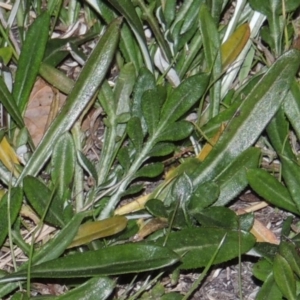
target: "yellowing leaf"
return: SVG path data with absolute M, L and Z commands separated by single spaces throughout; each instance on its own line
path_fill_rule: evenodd
M 135 200 L 115 210 L 115 215 L 123 215 L 131 213 L 135 211 L 138 211 L 144 208 L 145 203 L 149 200 L 149 194 L 142 196 Z
M 68 247 L 70 248 L 86 244 L 96 239 L 97 239 L 113 235 L 121 231 L 126 228 L 127 222 L 127 218 L 122 216 L 115 216 L 113 217 L 99 221 L 85 223 L 79 227 L 77 234 L 72 242 Z
M 249 23 L 246 23 L 240 26 L 239 26 L 237 30 L 222 44 L 221 48 L 222 64 L 222 68 L 224 69 L 232 63 L 233 63 L 243 49 L 245 45 L 249 39 L 250 35 L 250 28 L 248 24 Z
M 215 136 L 213 138 L 212 137 L 208 143 L 206 143 L 202 149 L 202 150 L 197 157 L 201 162 L 205 159 L 212 149 L 213 147 L 219 139 L 221 135 L 225 128 L 225 126 L 226 125 L 222 124 L 219 129 Z
M 17 156 L 14 150 L 10 145 L 7 140 L 4 136 L 0 143 L 0 159 L 4 165 L 8 170 L 14 174 L 14 176 L 18 177 L 18 173 L 15 167 L 15 164 L 19 164 L 19 161 Z
M 168 227 L 168 223 L 167 219 L 159 218 L 154 218 L 156 219 L 151 219 L 151 220 L 143 224 L 140 229 L 138 233 L 135 235 L 134 240 L 137 241 L 143 240 L 145 237 L 161 229 Z
M 13 52 L 12 53 L 12 48 L 10 47 L 3 47 L 1 48 L 0 49 L 0 56 L 4 63 L 4 65 L 7 65 L 11 59 Z

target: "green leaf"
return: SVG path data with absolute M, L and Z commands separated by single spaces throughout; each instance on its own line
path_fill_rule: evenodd
M 259 148 L 250 147 L 250 148 L 241 153 L 224 171 L 217 177 L 216 182 L 219 186 L 220 192 L 218 199 L 213 205 L 220 206 L 224 206 L 241 193 L 246 187 L 248 183 L 246 170 L 248 169 L 257 168 L 260 158 L 261 152 Z
M 164 165 L 162 163 L 158 162 L 156 163 L 149 164 L 145 166 L 144 166 L 139 170 L 136 173 L 134 177 L 137 178 L 141 177 L 152 178 L 156 177 L 162 173 L 164 169 Z
M 251 169 L 247 171 L 247 177 L 249 184 L 254 191 L 259 195 L 269 202 L 279 207 L 297 214 L 300 214 L 296 206 L 291 198 L 289 193 L 287 189 L 275 178 L 266 171 L 261 169 Z
M 54 67 L 61 63 L 70 53 L 71 52 L 67 49 L 67 45 L 70 43 L 75 46 L 79 46 L 91 40 L 99 34 L 99 32 L 96 32 L 92 30 L 87 33 L 87 34 L 63 39 L 59 38 L 50 39 L 47 43 L 45 52 L 44 54 L 43 63 L 47 64 Z
M 200 75 L 195 75 L 188 78 L 179 85 L 169 96 L 164 104 L 162 108 L 161 115 L 160 119 L 163 120 L 167 119 L 169 124 L 173 123 L 181 117 L 202 97 L 206 90 L 209 80 L 209 74 L 202 74 Z
M 162 217 L 167 218 L 168 216 L 168 214 L 164 204 L 161 200 L 157 199 L 151 199 L 146 202 L 145 207 L 153 216 L 158 217 Z
M 157 90 L 149 90 L 145 91 L 142 97 L 141 107 L 143 115 L 145 119 L 147 125 L 148 131 L 151 136 L 153 135 L 158 125 L 160 116 L 161 107 L 163 103 L 164 99 L 162 94 Z
M 127 147 L 123 147 L 118 151 L 117 158 L 120 164 L 123 168 L 126 173 L 130 167 L 131 164 L 131 160 L 129 154 L 128 149 Z
M 169 143 L 157 143 L 148 154 L 151 157 L 156 157 L 165 156 L 170 154 L 175 151 L 175 146 L 173 144 Z
M 171 202 L 179 202 L 182 206 L 182 203 L 187 203 L 192 195 L 193 189 L 192 183 L 190 179 L 185 172 L 183 174 L 177 177 L 173 185 L 172 186 L 170 196 L 172 198 Z
M 144 34 L 143 27 L 142 23 L 137 14 L 135 8 L 130 0 L 116 1 L 118 0 L 108 0 L 109 3 L 115 8 L 125 17 L 131 28 L 136 37 L 136 38 L 139 43 L 142 52 L 144 57 L 145 62 L 149 70 L 152 70 L 152 63 L 149 54 L 147 46 L 146 39 Z
M 75 146 L 72 137 L 69 133 L 64 133 L 57 141 L 54 147 L 53 152 L 51 163 L 52 170 L 51 172 L 51 176 L 55 190 L 56 190 L 56 195 L 62 203 L 62 208 L 64 203 L 70 196 L 70 186 L 73 180 L 76 158 Z
M 122 25 L 121 32 L 120 49 L 124 57 L 126 62 L 133 62 L 135 68 L 135 72 L 137 75 L 139 71 L 143 64 L 140 50 L 133 33 L 128 25 L 126 23 Z
M 1 47 L 0 50 L 0 57 L 3 61 L 4 65 L 6 65 L 7 66 L 12 57 L 13 53 L 12 48 L 10 47 Z
M 15 188 L 11 188 L 10 195 L 10 200 L 8 197 L 8 192 L 4 195 L 0 202 L 0 245 L 2 246 L 7 236 L 9 228 L 8 227 L 8 210 L 10 214 L 10 221 L 12 226 L 16 219 L 19 214 L 21 208 L 23 197 L 23 193 L 21 189 L 17 187 L 13 187 Z
M 296 299 L 296 283 L 294 275 L 292 270 L 289 264 L 284 257 L 283 258 L 280 254 L 276 254 L 273 265 L 274 279 L 285 298 L 292 300 L 292 299 Z
M 291 268 L 297 275 L 299 278 L 300 272 L 300 258 L 298 253 L 297 252 L 295 245 L 292 244 L 284 241 L 281 241 L 280 245 L 279 246 L 279 252 L 282 257 L 286 260 Z
M 36 265 L 31 267 L 31 278 L 72 278 L 81 277 L 104 276 L 143 272 L 163 268 L 176 263 L 179 259 L 177 254 L 165 247 L 154 245 L 138 243 L 126 244 L 113 246 L 98 250 L 74 254 Z M 0 283 L 9 282 L 19 280 L 25 280 L 27 276 L 27 271 L 19 271 L 0 279 Z
M 32 264 L 41 263 L 58 257 L 64 252 L 67 247 L 71 242 L 76 234 L 79 226 L 86 214 L 78 213 L 72 219 L 62 230 L 58 232 L 58 234 L 42 247 L 38 252 L 34 253 L 32 260 Z M 0 297 L 3 297 L 8 294 L 19 286 L 17 282 L 12 282 L 0 286 Z M 26 270 L 28 264 L 24 263 L 19 269 Z
M 256 300 L 270 300 L 268 299 L 277 300 L 282 300 L 282 298 L 283 296 L 274 279 L 273 273 L 271 273 L 268 277 L 259 291 L 256 297 Z
M 39 145 L 27 163 L 23 171 L 18 179 L 18 183 L 22 182 L 23 178 L 27 175 L 36 175 L 41 170 L 51 154 L 54 143 L 63 133 L 69 130 L 85 108 L 91 101 L 99 86 L 104 78 L 112 60 L 117 46 L 119 34 L 119 28 L 121 24 L 121 20 L 117 18 L 107 29 L 90 56 L 82 70 L 74 88 L 68 97 L 65 104 L 59 114 L 51 124 Z
M 108 298 L 111 294 L 113 291 L 116 284 L 115 281 L 109 278 L 105 277 L 96 277 L 88 280 L 79 286 L 69 291 L 65 294 L 54 298 L 56 299 L 54 300 L 72 300 L 76 299 L 85 300 L 104 300 Z
M 138 154 L 141 151 L 143 143 L 144 137 L 142 130 L 140 119 L 137 117 L 132 117 L 129 121 L 127 125 L 127 133 L 135 148 Z
M 156 141 L 178 141 L 188 137 L 191 133 L 193 129 L 193 125 L 190 123 L 186 121 L 179 121 L 177 122 L 172 124 L 166 125 L 162 131 L 160 131 L 160 132 L 156 138 Z
M 169 234 L 166 246 L 183 257 L 181 259 L 182 263 L 180 266 L 181 269 L 187 269 L 204 267 L 210 259 L 212 254 L 218 247 L 225 234 L 226 238 L 224 243 L 220 249 L 213 263 L 216 264 L 232 259 L 237 256 L 250 250 L 253 246 L 255 242 L 255 238 L 250 233 L 239 231 L 229 231 L 228 229 L 218 228 L 212 228 L 207 227 L 203 228 L 194 228 L 184 229 L 178 232 L 173 232 Z M 158 244 L 164 243 L 165 237 L 157 239 Z
M 222 72 L 222 67 L 220 47 L 220 39 L 218 31 L 215 23 L 206 5 L 202 4 L 200 8 L 199 19 L 199 25 L 202 36 L 204 53 L 208 71 L 211 72 L 211 81 L 213 84 L 209 91 L 210 97 L 209 112 L 210 110 L 210 118 L 218 115 L 220 106 L 220 101 L 221 83 L 220 76 Z
M 171 23 L 174 19 L 176 14 L 176 0 L 170 0 L 165 2 L 163 8 L 162 6 L 163 12 L 163 16 L 164 14 L 165 21 L 168 27 L 169 27 Z
M 31 205 L 38 214 L 40 218 L 44 215 L 46 207 L 48 209 L 45 218 L 46 222 L 59 227 L 63 227 L 65 224 L 63 217 L 63 207 L 61 203 L 58 206 L 55 200 L 51 198 L 53 197 L 52 193 L 48 187 L 38 179 L 32 176 L 26 176 L 23 183 L 24 187 L 24 190 L 26 197 Z
M 78 150 L 77 153 L 77 158 L 79 163 L 90 176 L 94 178 L 95 182 L 99 181 L 98 180 L 97 172 L 96 171 L 95 167 L 92 163 L 82 152 Z
M 61 71 L 52 66 L 45 63 L 41 63 L 39 71 L 39 74 L 49 83 L 59 90 L 67 95 L 70 94 L 73 88 L 75 83 L 72 79 L 68 77 Z
M 236 214 L 231 210 L 225 207 L 209 207 L 196 214 L 195 217 L 199 223 L 203 226 L 208 227 L 214 227 L 214 226 L 222 228 L 234 229 L 238 229 L 238 218 Z
M 241 153 L 248 148 L 254 143 L 270 120 L 279 108 L 299 67 L 300 59 L 300 52 L 296 50 L 292 50 L 287 52 L 277 60 L 246 97 L 240 106 L 234 118 L 230 121 L 218 142 L 207 157 L 193 175 L 193 184 L 196 185 L 202 182 L 214 179 L 219 174 Z
M 258 75 L 249 80 L 246 85 L 242 86 L 240 89 L 235 92 L 234 96 L 230 97 L 230 103 L 232 103 L 229 107 L 223 111 L 219 112 L 219 114 L 208 121 L 205 125 L 201 127 L 201 129 L 209 139 L 216 135 L 223 123 L 227 124 L 232 118 L 233 118 L 242 102 L 248 93 L 252 92 L 251 91 L 257 83 L 261 78 L 263 76 L 259 75 Z
M 291 88 L 289 92 L 286 97 L 285 101 L 283 103 L 283 109 L 296 134 L 299 140 L 300 138 L 300 118 L 297 117 L 300 115 L 300 85 L 296 82 L 298 81 L 294 80 L 291 85 Z
M 48 12 L 44 12 L 38 16 L 30 27 L 27 33 L 25 41 L 23 45 L 18 64 L 13 91 L 13 96 L 19 108 L 19 111 L 23 114 L 27 104 L 31 90 L 33 86 L 41 64 L 44 54 L 49 33 L 50 16 Z
M 214 182 L 210 181 L 203 184 L 200 184 L 194 191 L 190 199 L 188 206 L 188 210 L 190 214 L 194 215 L 200 212 L 205 208 L 209 206 L 214 203 L 217 199 L 219 195 L 220 189 L 219 191 L 219 186 Z
M 271 264 L 268 260 L 264 259 L 261 259 L 261 260 L 254 264 L 253 271 L 252 271 L 254 276 L 258 279 L 262 281 L 263 281 L 267 280 L 268 276 L 273 273 L 273 264 Z
M 9 114 L 13 119 L 19 128 L 21 129 L 25 126 L 18 106 L 17 105 L 15 100 L 12 95 L 9 91 L 4 81 L 2 76 L 0 76 L 0 89 L 1 103 L 5 108 Z
M 147 69 L 142 67 L 139 71 L 139 72 L 135 86 L 134 85 L 132 104 L 132 115 L 138 117 L 142 119 L 142 126 L 144 134 L 146 133 L 147 129 L 147 128 L 145 121 L 141 118 L 143 118 L 141 105 L 142 101 L 142 98 L 145 91 L 153 89 L 156 89 L 156 81 L 154 75 Z

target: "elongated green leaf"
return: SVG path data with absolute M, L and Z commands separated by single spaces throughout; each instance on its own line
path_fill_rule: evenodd
M 236 214 L 231 210 L 225 207 L 211 207 L 204 209 L 195 216 L 195 217 L 199 223 L 203 226 L 208 227 L 214 227 L 214 226 L 222 228 L 234 229 L 238 230 L 238 218 Z
M 72 90 L 74 86 L 75 82 L 64 74 L 63 72 L 45 63 L 41 63 L 39 71 L 39 74 L 48 82 L 56 88 L 62 92 L 68 95 Z
M 0 77 L 0 90 L 1 102 L 4 107 L 20 129 L 24 127 L 24 123 L 19 109 L 17 105 L 15 100 L 12 95 L 9 91 L 2 77 Z
M 194 215 L 200 212 L 205 208 L 209 206 L 214 203 L 217 199 L 219 195 L 220 190 L 218 185 L 214 182 L 210 181 L 199 185 L 200 186 L 196 187 L 192 195 L 188 204 L 188 209 L 190 214 Z
M 10 213 L 10 219 L 11 225 L 14 223 L 18 215 L 21 208 L 23 197 L 23 193 L 21 189 L 17 187 L 16 188 L 12 188 L 10 192 L 10 199 L 8 199 L 8 193 L 6 193 L 0 202 L 0 247 L 3 244 L 7 236 L 9 228 L 8 227 L 9 223 L 8 222 L 8 210 Z
M 132 117 L 129 121 L 127 125 L 127 132 L 129 137 L 138 153 L 139 153 L 142 147 L 143 142 L 144 138 L 140 120 L 138 117 Z
M 179 256 L 172 251 L 165 247 L 153 245 L 134 243 L 136 244 L 128 244 L 113 246 L 98 250 L 85 252 L 71 255 L 61 258 L 43 263 L 32 267 L 31 278 L 71 278 L 82 277 L 101 276 L 134 273 L 148 271 L 162 268 L 174 264 L 179 260 Z M 26 279 L 27 272 L 20 271 L 0 279 L 0 283 Z
M 206 60 L 205 59 L 208 69 L 211 70 L 216 60 L 217 54 L 219 50 L 220 46 L 220 40 L 216 26 L 209 11 L 207 6 L 203 3 L 200 8 L 199 18 L 199 22 L 200 30 L 202 35 L 204 51 Z
M 205 60 L 207 64 L 208 71 L 212 72 L 211 73 L 211 81 L 213 84 L 210 90 L 210 105 L 209 103 L 210 118 L 218 115 L 220 106 L 220 102 L 221 82 L 220 77 L 222 70 L 221 58 L 220 45 L 220 39 L 218 31 L 214 21 L 206 5 L 202 4 L 200 9 L 199 18 L 200 31 L 201 31 L 205 56 Z
M 209 75 L 205 74 L 197 75 L 188 78 L 179 85 L 169 96 L 162 108 L 161 115 L 160 119 L 163 120 L 167 119 L 169 124 L 176 121 L 186 113 L 203 95 L 208 85 Z
M 288 299 L 296 299 L 296 281 L 292 270 L 286 259 L 279 254 L 276 254 L 275 258 L 274 259 L 273 269 L 275 282 L 276 282 L 283 295 Z
M 135 70 L 136 76 L 143 64 L 142 59 L 141 53 L 139 49 L 139 47 L 132 32 L 130 28 L 127 24 L 123 24 L 121 31 L 120 48 L 120 49 L 124 57 L 126 62 L 132 62 L 135 68 Z
M 129 0 L 120 1 L 116 0 L 108 0 L 109 3 L 114 7 L 125 17 L 128 22 L 138 41 L 145 60 L 145 62 L 149 70 L 152 70 L 152 65 L 147 46 L 142 24 L 131 1 Z
M 41 64 L 44 54 L 49 33 L 50 15 L 48 12 L 43 12 L 33 23 L 30 27 L 27 33 L 25 41 L 23 45 L 21 54 L 18 62 L 18 66 L 16 74 L 15 81 L 13 89 L 13 96 L 19 108 L 19 111 L 23 114 L 28 101 L 31 90 L 33 86 Z
M 141 109 L 142 98 L 145 91 L 153 89 L 156 89 L 156 81 L 154 76 L 149 70 L 145 68 L 140 68 L 136 83 L 134 87 L 132 105 L 132 115 L 135 116 L 142 118 L 142 107 Z
M 213 179 L 215 177 L 242 152 L 252 145 L 256 140 L 278 109 L 286 95 L 295 74 L 299 68 L 300 60 L 300 51 L 292 50 L 287 52 L 277 60 L 246 97 L 240 106 L 235 116 L 227 126 L 220 139 L 198 169 L 194 172 L 194 185 Z
M 56 296 L 54 300 L 72 300 L 76 299 L 85 300 L 104 300 L 108 298 L 111 293 L 112 293 L 115 286 L 115 281 L 106 277 L 97 277 L 90 279 L 84 283 L 68 292 L 65 294 L 57 297 Z
M 77 158 L 79 163 L 90 176 L 94 178 L 97 183 L 98 178 L 97 173 L 95 167 L 91 162 L 81 151 L 77 151 Z
M 299 140 L 300 138 L 300 118 L 297 117 L 300 115 L 300 87 L 296 80 L 294 80 L 291 85 L 291 88 L 289 93 L 288 93 L 286 98 L 283 104 L 283 109 L 291 124 Z
M 113 57 L 118 41 L 121 20 L 118 19 L 112 23 L 99 41 L 82 70 L 75 86 L 71 93 L 68 97 L 66 103 L 61 110 L 59 114 L 52 123 L 48 129 L 38 147 L 29 160 L 18 179 L 18 183 L 22 182 L 25 175 L 36 175 L 42 168 L 44 164 L 48 159 L 51 154 L 54 142 L 65 132 L 69 130 L 81 113 L 91 100 L 105 76 Z
M 216 206 L 221 206 L 225 205 L 243 191 L 246 187 L 248 183 L 246 172 L 247 169 L 257 168 L 261 153 L 261 152 L 258 148 L 250 147 L 250 148 L 241 153 L 224 171 L 217 177 L 216 182 L 220 188 L 220 193 L 218 199 L 214 204 Z
M 162 6 L 164 17 L 164 18 L 168 27 L 169 27 L 172 21 L 174 20 L 176 11 L 176 0 L 170 0 L 165 2 L 163 8 Z
M 38 252 L 34 253 L 32 260 L 32 264 L 36 264 L 44 262 L 49 260 L 54 259 L 60 256 L 71 242 L 77 232 L 79 226 L 86 214 L 79 213 L 75 215 L 69 223 L 52 239 L 41 248 Z M 19 286 L 17 282 L 11 282 L 0 286 L 0 297 L 3 297 L 8 294 Z M 19 268 L 25 271 L 28 265 L 29 264 L 25 263 Z
M 224 243 L 220 249 L 214 261 L 214 265 L 228 260 L 238 256 L 240 253 L 244 253 L 251 249 L 255 242 L 255 238 L 250 233 L 241 231 L 228 231 L 228 229 L 218 228 L 212 228 L 206 227 L 204 228 L 194 228 L 184 229 L 178 232 L 171 232 L 168 238 L 166 245 L 167 247 L 182 256 L 180 268 L 185 269 L 197 268 L 205 266 L 211 257 L 211 253 L 214 253 L 225 234 L 226 238 Z M 164 243 L 165 237 L 158 239 L 157 243 Z
M 274 279 L 274 276 L 272 272 L 268 277 L 259 291 L 256 297 L 256 300 L 265 300 L 269 299 L 276 300 L 282 300 L 282 298 L 283 296 Z
M 247 177 L 249 184 L 254 191 L 266 200 L 271 203 L 279 207 L 295 213 L 300 214 L 290 195 L 287 189 L 280 183 L 274 177 L 264 170 L 258 169 L 251 169 L 247 171 Z
M 73 179 L 75 166 L 76 158 L 75 148 L 73 140 L 69 133 L 64 133 L 58 140 L 54 147 L 53 152 L 51 163 L 52 169 L 51 176 L 54 186 L 56 190 L 56 194 L 59 198 L 62 203 L 62 208 L 64 203 L 70 196 L 70 185 Z
M 90 30 L 87 34 L 68 38 L 62 38 L 64 39 L 58 38 L 50 39 L 47 43 L 47 44 L 43 60 L 43 63 L 47 64 L 54 67 L 56 66 L 64 60 L 70 53 L 70 52 L 67 48 L 67 44 L 71 43 L 76 46 L 79 46 L 96 37 L 99 32 L 91 31 Z
M 286 242 L 282 240 L 279 246 L 279 252 L 282 257 L 286 260 L 291 268 L 297 275 L 298 277 L 300 274 L 300 259 L 299 255 L 296 250 L 296 246 L 291 243 Z
M 43 216 L 47 207 L 48 209 L 47 213 L 45 217 L 45 221 L 55 226 L 62 227 L 65 223 L 63 219 L 63 206 L 61 202 L 58 206 L 56 201 L 52 201 L 55 199 L 50 198 L 53 196 L 51 191 L 47 187 L 47 186 L 38 179 L 32 176 L 26 176 L 24 179 L 24 191 L 27 198 L 30 203 L 41 219 Z
M 159 143 L 155 145 L 149 153 L 149 154 L 150 157 L 154 157 L 165 156 L 170 154 L 175 150 L 175 146 L 173 144 L 169 143 Z
M 216 135 L 222 125 L 222 124 L 226 124 L 233 118 L 242 102 L 245 98 L 247 94 L 251 92 L 251 91 L 260 79 L 263 76 L 259 75 L 254 77 L 253 77 L 247 84 L 241 87 L 234 95 L 232 100 L 231 101 L 232 103 L 229 108 L 228 108 L 221 112 L 216 116 L 208 121 L 205 125 L 201 127 L 201 129 L 209 139 Z
M 161 107 L 163 103 L 164 99 L 162 99 L 161 94 L 157 91 L 159 90 L 148 90 L 143 93 L 141 106 L 143 115 L 145 119 L 147 126 L 149 134 L 152 135 L 157 127 L 159 122 Z

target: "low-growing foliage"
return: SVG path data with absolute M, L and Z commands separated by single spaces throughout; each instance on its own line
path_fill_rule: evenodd
M 263 283 L 256 299 L 298 299 L 300 274 L 299 237 L 290 233 L 291 219 L 285 220 L 279 245 L 257 242 L 254 213 L 236 214 L 229 207 L 246 188 L 250 189 L 270 204 L 298 216 L 300 212 L 300 168 L 298 160 L 300 93 L 298 78 L 300 62 L 299 31 L 299 0 L 247 1 L 149 1 L 139 0 L 114 1 L 21 1 L 0 6 L 0 56 L 1 60 L 0 101 L 9 118 L 2 120 L 0 151 L 0 177 L 3 194 L 0 204 L 0 243 L 3 248 L 9 247 L 13 268 L 3 264 L 3 273 L 0 279 L 0 299 L 22 299 L 37 298 L 31 292 L 31 282 L 63 282 L 67 287 L 65 294 L 46 297 L 49 299 L 105 299 L 115 297 L 116 283 L 126 274 L 146 273 L 150 277 L 137 293 L 131 292 L 134 279 L 119 299 L 158 297 L 162 299 L 182 299 L 180 293 L 168 293 L 159 281 L 162 276 L 191 270 L 203 273 L 183 299 L 188 298 L 201 282 L 211 266 L 226 262 L 252 250 L 262 257 L 254 266 L 253 275 Z M 32 89 L 40 76 L 53 91 L 47 122 L 41 123 L 43 135 L 38 145 L 31 135 L 35 125 L 28 130 L 24 124 L 34 123 L 26 109 L 35 102 Z M 280 161 L 280 172 L 265 168 L 263 162 L 266 158 L 271 166 L 275 157 Z M 67 96 L 65 103 L 59 110 L 59 92 Z M 42 118 L 43 105 L 33 111 Z M 49 101 L 44 95 L 41 101 Z

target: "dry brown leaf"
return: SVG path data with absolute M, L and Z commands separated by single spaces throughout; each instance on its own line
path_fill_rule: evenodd
M 252 228 L 250 232 L 254 235 L 258 243 L 259 242 L 266 242 L 274 244 L 279 244 L 280 242 L 273 232 L 269 229 L 262 223 L 256 219 L 254 219 L 253 227 Z M 246 213 L 251 211 L 255 211 L 262 208 L 266 206 L 266 202 L 261 202 L 245 210 L 241 209 L 236 212 L 238 215 Z
M 50 85 L 40 78 L 38 78 L 34 86 L 30 96 L 26 111 L 24 117 L 25 124 L 31 136 L 35 146 L 37 146 L 44 134 L 49 125 L 57 114 L 59 110 L 65 102 L 66 96 L 63 94 L 53 89 Z

